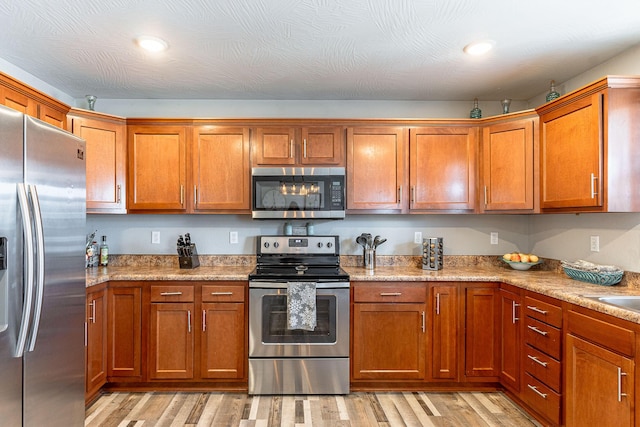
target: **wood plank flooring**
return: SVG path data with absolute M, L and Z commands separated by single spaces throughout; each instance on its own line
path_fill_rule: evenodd
M 394 393 L 389 392 L 367 393 L 354 393 L 344 396 L 251 396 L 241 393 L 152 392 L 146 393 L 118 393 L 105 393 L 86 410 L 85 427 L 214 426 L 267 427 L 284 426 L 362 427 L 369 426 L 439 426 L 454 427 L 491 426 L 540 426 L 501 392 L 437 393 L 416 392 Z

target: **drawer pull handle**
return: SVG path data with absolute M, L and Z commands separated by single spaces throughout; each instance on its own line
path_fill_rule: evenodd
M 534 306 L 527 306 L 527 308 L 533 311 L 544 315 L 548 314 L 548 311 L 540 309 Z
M 177 296 L 182 295 L 182 292 L 178 291 L 176 292 L 161 292 L 160 295 L 163 296 Z
M 619 367 L 617 368 L 618 374 L 618 402 L 621 402 L 622 398 L 623 397 L 627 397 L 627 393 L 622 393 L 622 378 L 623 376 L 627 376 L 627 373 L 623 372 L 621 368 Z
M 517 321 L 519 321 L 519 318 L 517 317 L 516 308 L 520 306 L 520 304 L 518 304 L 514 301 L 512 301 L 512 324 L 516 324 Z
M 188 317 L 188 333 L 191 333 L 191 310 L 189 310 L 187 311 Z
M 440 292 L 436 293 L 436 315 L 440 315 Z
M 426 329 L 426 316 L 425 311 L 422 311 L 421 315 L 422 325 L 422 332 L 425 333 Z
M 544 399 L 548 398 L 547 397 L 547 394 L 543 393 L 538 390 L 536 386 L 533 386 L 529 384 L 527 384 L 528 387 L 537 394 Z
M 540 365 L 546 368 L 548 364 L 548 362 L 544 362 L 540 360 L 536 357 L 531 355 L 528 355 L 527 357 Z
M 214 296 L 226 296 L 233 295 L 233 292 L 227 291 L 229 292 L 211 292 L 211 295 Z
M 203 309 L 202 312 L 202 331 L 205 332 L 206 332 L 206 310 Z
M 400 296 L 403 294 L 400 292 L 382 292 L 381 291 L 380 296 Z
M 528 328 L 533 331 L 543 336 L 546 336 L 548 333 L 549 332 L 543 331 L 534 326 L 528 325 L 527 326 Z

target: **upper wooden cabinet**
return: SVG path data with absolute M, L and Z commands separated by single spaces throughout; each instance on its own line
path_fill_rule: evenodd
M 5 74 L 0 72 L 0 104 L 37 118 L 62 129 L 67 129 L 67 120 L 66 115 L 69 110 L 69 106 Z
M 189 134 L 186 126 L 162 124 L 149 126 L 137 125 L 128 126 L 128 189 L 127 193 L 128 207 L 130 211 L 164 211 L 178 213 L 186 213 L 188 208 L 187 199 L 187 177 L 186 173 L 187 157 L 187 139 Z
M 408 132 L 407 128 L 391 127 L 373 127 L 369 128 L 347 128 L 347 209 L 353 211 L 371 211 L 394 212 L 399 213 L 405 210 L 408 190 L 406 186 L 408 170 L 407 159 L 407 148 Z
M 193 211 L 230 211 L 234 212 L 243 211 L 250 212 L 250 196 L 251 192 L 250 173 L 250 152 L 249 129 L 245 127 L 230 127 L 203 125 L 194 127 L 189 167 L 190 168 L 193 193 Z
M 260 127 L 255 129 L 252 141 L 252 166 L 286 165 L 293 166 L 298 165 L 303 166 L 312 165 L 343 166 L 345 153 L 344 127 L 338 126 L 320 126 L 316 127 Z
M 481 156 L 480 164 L 481 168 L 479 191 L 479 211 L 484 212 L 523 212 L 530 213 L 536 211 L 538 204 L 535 197 L 537 193 L 536 180 L 538 169 L 536 165 L 537 156 L 535 152 L 537 139 L 538 119 L 536 114 L 535 117 L 529 117 L 515 120 L 491 123 L 482 129 Z
M 73 110 L 68 116 L 68 129 L 86 141 L 86 179 L 87 213 L 126 213 L 126 127 L 124 119 L 83 110 Z
M 536 109 L 540 116 L 540 179 L 541 207 L 542 211 L 599 212 L 640 212 L 640 186 L 636 185 L 640 180 L 640 151 L 637 145 L 640 135 L 640 122 L 634 119 L 640 112 L 640 77 L 607 77 Z
M 409 155 L 409 168 L 410 202 L 409 207 L 411 211 L 474 211 L 476 203 L 476 171 L 478 144 L 478 127 L 451 126 L 445 127 L 430 127 L 414 128 L 410 130 Z

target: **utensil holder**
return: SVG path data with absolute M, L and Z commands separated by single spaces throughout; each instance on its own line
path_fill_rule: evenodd
M 441 270 L 443 267 L 443 238 L 440 237 L 424 238 L 423 241 L 422 270 Z
M 181 269 L 191 269 L 199 267 L 200 263 L 199 262 L 199 258 L 197 252 L 196 245 L 191 243 L 190 247 L 190 251 L 191 255 L 189 256 L 179 256 L 179 265 Z
M 363 254 L 363 259 L 364 267 L 367 269 L 372 270 L 375 268 L 376 260 L 376 253 L 375 249 L 371 248 L 365 248 Z

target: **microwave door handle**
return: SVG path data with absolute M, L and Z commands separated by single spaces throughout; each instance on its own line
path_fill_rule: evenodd
M 24 241 L 25 262 L 23 272 L 24 300 L 22 311 L 22 315 L 14 357 L 23 357 L 26 344 L 27 335 L 33 302 L 34 280 L 34 251 L 32 222 L 26 190 L 24 183 L 17 183 L 17 193 L 22 221 Z
M 29 352 L 34 351 L 40 322 L 44 296 L 44 269 L 45 265 L 44 242 L 44 231 L 39 199 L 35 185 L 29 185 L 29 192 L 31 195 L 35 228 L 36 248 L 36 296 L 34 318 L 29 344 Z

